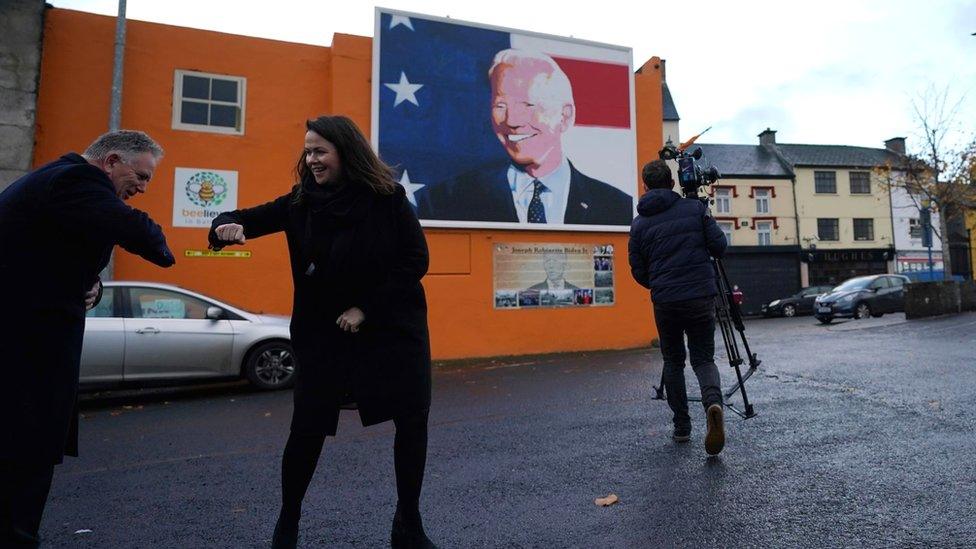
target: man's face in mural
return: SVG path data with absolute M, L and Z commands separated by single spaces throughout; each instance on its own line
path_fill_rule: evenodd
M 563 279 L 565 275 L 566 263 L 567 259 L 565 253 L 546 253 L 543 258 L 544 269 L 547 275 L 547 279 L 551 281 L 558 281 Z
M 556 98 L 551 81 L 551 67 L 542 61 L 526 60 L 514 65 L 500 65 L 491 75 L 492 101 L 492 123 L 495 134 L 513 161 L 533 176 L 542 176 L 552 171 L 561 162 L 563 154 L 561 140 L 563 134 L 573 123 L 574 107 Z

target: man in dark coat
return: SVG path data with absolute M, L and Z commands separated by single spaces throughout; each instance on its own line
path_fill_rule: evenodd
M 0 346 L 3 356 L 0 368 L 5 383 L 0 384 L 0 539 L 3 547 L 34 547 L 39 543 L 38 528 L 55 467 L 66 455 L 77 456 L 77 419 L 76 398 L 86 310 L 98 303 L 101 285 L 97 275 L 106 266 L 115 243 L 165 268 L 175 263 L 161 230 L 146 214 L 125 205 L 123 201 L 145 191 L 163 151 L 146 133 L 125 130 L 108 133 L 95 140 L 82 156 L 71 152 L 13 182 L 0 196 L 0 286 L 6 290 L 5 307 L 7 313 L 0 322 Z
M 435 220 L 503 222 L 521 223 L 521 216 L 514 200 L 508 173 L 512 168 L 509 163 L 481 167 L 463 174 L 451 180 L 432 185 L 417 192 L 418 218 Z M 595 225 L 625 225 L 633 218 L 633 202 L 631 196 L 607 184 L 582 173 L 567 159 L 569 189 L 562 222 L 566 224 Z M 558 223 L 549 212 L 546 222 L 553 224 Z
M 484 166 L 421 190 L 415 194 L 420 219 L 547 224 L 628 225 L 633 215 L 633 197 L 606 183 L 583 174 L 568 160 L 563 147 L 563 136 L 575 125 L 576 109 L 571 84 L 566 74 L 552 58 L 545 54 L 507 48 L 497 53 L 489 73 L 491 89 L 491 115 L 493 131 L 509 157 L 509 162 Z
M 633 277 L 639 284 L 650 289 L 664 364 L 663 378 L 668 402 L 674 414 L 674 428 L 672 436 L 677 443 L 690 440 L 691 425 L 684 376 L 685 351 L 684 338 L 686 334 L 691 365 L 698 379 L 707 420 L 706 451 L 713 455 L 721 451 L 725 441 L 720 376 L 714 361 L 715 299 L 718 292 L 715 272 L 711 258 L 721 258 L 728 244 L 723 233 L 709 214 L 704 204 L 697 200 L 685 199 L 672 190 L 674 184 L 670 169 L 665 162 L 658 160 L 646 164 L 641 175 L 647 191 L 638 202 L 638 215 L 632 223 L 629 244 L 629 259 Z

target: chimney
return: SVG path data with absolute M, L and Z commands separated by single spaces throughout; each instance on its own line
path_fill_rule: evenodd
M 758 135 L 760 141 L 760 145 L 766 146 L 767 145 L 775 145 L 776 141 L 775 137 L 776 131 L 775 131 L 768 128 Z
M 884 143 L 886 149 L 897 154 L 902 155 L 906 154 L 905 137 L 896 137 L 886 140 Z

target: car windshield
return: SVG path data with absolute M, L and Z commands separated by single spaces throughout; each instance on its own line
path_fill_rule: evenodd
M 874 280 L 871 278 L 866 277 L 862 278 L 856 278 L 848 280 L 839 285 L 833 289 L 834 292 L 860 290 L 865 288 Z

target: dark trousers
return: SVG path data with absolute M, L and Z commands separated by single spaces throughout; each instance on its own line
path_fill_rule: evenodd
M 40 541 L 38 531 L 51 484 L 54 466 L 29 464 L 3 459 L 0 463 L 0 548 L 34 548 L 39 546 Z
M 686 355 L 690 355 L 690 363 L 699 383 L 703 404 L 706 409 L 713 404 L 722 404 L 721 382 L 718 370 L 714 361 L 715 301 L 714 296 L 684 301 L 654 305 L 655 317 L 663 359 L 663 379 L 668 403 L 674 414 L 673 421 L 676 426 L 690 426 L 684 371 Z M 689 345 L 687 354 L 685 347 L 685 336 Z

